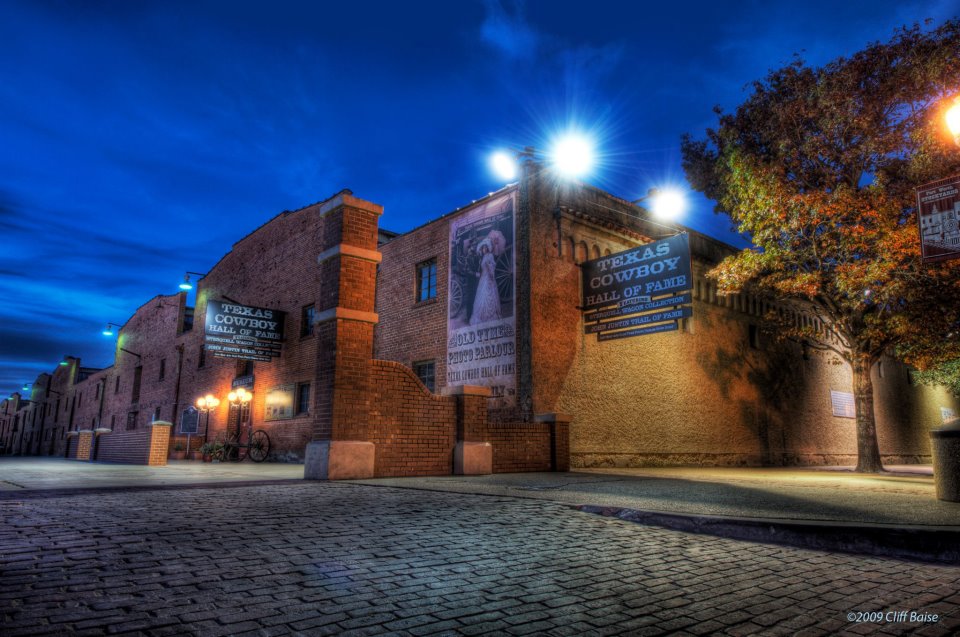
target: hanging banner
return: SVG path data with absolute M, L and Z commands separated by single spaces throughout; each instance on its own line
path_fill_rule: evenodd
M 205 332 L 205 349 L 215 356 L 248 360 L 267 361 L 280 355 L 283 340 L 284 312 L 272 309 L 241 305 L 222 301 L 208 300 L 206 309 Z
M 450 222 L 446 386 L 473 385 L 489 387 L 492 393 L 489 405 L 492 410 L 509 409 L 516 407 L 515 266 L 514 238 L 515 234 L 516 189 L 465 212 Z
M 956 258 L 960 257 L 960 175 L 922 185 L 917 189 L 918 219 L 920 227 L 922 258 L 924 263 Z

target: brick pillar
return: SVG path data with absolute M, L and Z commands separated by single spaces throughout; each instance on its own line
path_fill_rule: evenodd
M 570 415 L 559 413 L 546 413 L 536 415 L 536 421 L 548 424 L 550 428 L 550 442 L 551 470 L 561 472 L 569 471 L 570 467 L 569 456 L 569 425 L 572 419 Z
M 305 450 L 305 479 L 349 479 L 373 477 L 375 449 L 368 432 L 374 327 L 379 319 L 375 313 L 376 271 L 381 256 L 377 249 L 377 229 L 382 207 L 354 197 L 349 191 L 343 191 L 320 207 L 319 213 L 323 219 L 322 252 L 318 257 L 320 284 L 316 332 L 318 349 L 314 400 L 315 414 L 313 438 Z
M 92 443 L 94 434 L 92 430 L 82 430 L 77 432 L 76 449 L 76 453 L 74 457 L 78 460 L 89 460 L 92 452 Z
M 148 445 L 148 452 L 146 460 L 146 464 L 150 466 L 165 466 L 167 462 L 168 448 L 172 423 L 164 421 L 154 421 L 149 426 L 150 431 Z
M 444 388 L 443 394 L 456 397 L 457 402 L 456 413 L 457 418 L 456 445 L 454 451 L 454 475 L 482 475 L 491 474 L 493 465 L 492 446 L 489 442 L 488 421 L 488 401 L 491 391 L 488 387 L 474 386 L 455 386 Z

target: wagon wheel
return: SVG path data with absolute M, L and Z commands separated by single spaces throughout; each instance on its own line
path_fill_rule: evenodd
M 238 462 L 243 459 L 242 451 L 237 434 L 228 435 L 224 443 L 222 459 L 223 461 Z
M 458 316 L 461 310 L 463 302 L 463 290 L 459 278 L 451 277 L 449 295 L 450 313 L 448 314 L 452 317 Z
M 496 259 L 495 268 L 495 278 L 497 285 L 499 295 L 501 300 L 512 299 L 513 291 L 513 273 L 512 252 L 507 250 Z
M 261 430 L 257 430 L 252 433 L 249 441 L 248 454 L 249 458 L 254 462 L 261 462 L 265 460 L 269 454 L 271 445 L 269 437 L 265 431 Z

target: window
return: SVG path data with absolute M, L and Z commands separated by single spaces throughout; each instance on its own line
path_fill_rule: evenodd
M 161 358 L 159 368 L 158 381 L 163 381 L 165 377 L 165 364 L 166 360 Z
M 202 368 L 205 367 L 205 347 L 201 343 L 198 358 L 198 368 Z
M 430 392 L 435 392 L 435 362 L 431 360 L 429 361 L 421 361 L 413 363 L 413 371 Z
M 115 414 L 111 414 L 110 428 L 111 430 L 115 429 L 116 418 Z
M 417 264 L 417 277 L 416 302 L 422 302 L 436 298 L 437 286 L 437 267 L 436 258 Z
M 120 389 L 120 379 L 118 375 L 115 380 L 115 394 L 119 393 Z
M 183 325 L 182 332 L 187 332 L 192 330 L 194 322 L 194 308 L 186 307 L 184 311 L 183 320 Z
M 131 396 L 131 402 L 135 403 L 139 402 L 142 377 L 142 366 L 137 366 L 134 370 L 133 386 Z
M 95 386 L 95 399 L 99 399 L 100 398 L 101 384 L 98 382 Z
M 161 407 L 157 406 L 154 411 L 152 421 L 155 422 L 160 420 Z
M 302 337 L 312 336 L 314 332 L 314 326 L 316 315 L 315 306 L 312 304 L 303 306 L 301 314 L 301 328 L 300 333 Z
M 54 423 L 58 423 L 58 417 L 60 409 L 60 405 L 61 401 L 58 397 L 56 404 L 56 406 L 54 412 L 54 420 L 53 418 Z
M 302 383 L 298 385 L 297 394 L 297 414 L 308 414 L 310 405 L 310 383 Z
M 128 412 L 126 426 L 126 430 L 132 430 L 136 429 L 138 412 L 132 411 L 133 412 Z
M 235 378 L 242 378 L 252 376 L 254 373 L 254 361 L 246 360 L 238 360 L 236 361 L 235 372 Z
M 753 324 L 749 324 L 749 344 L 752 349 L 761 349 L 760 331 L 758 326 Z

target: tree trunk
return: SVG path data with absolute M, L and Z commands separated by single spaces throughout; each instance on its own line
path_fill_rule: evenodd
M 854 352 L 851 358 L 856 417 L 858 456 L 856 471 L 866 473 L 877 473 L 883 470 L 878 443 L 874 413 L 873 386 L 870 373 L 874 360 L 868 353 Z

